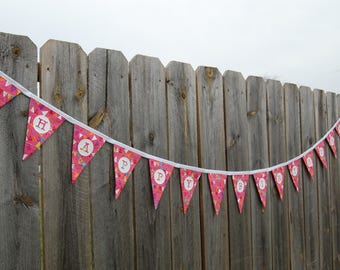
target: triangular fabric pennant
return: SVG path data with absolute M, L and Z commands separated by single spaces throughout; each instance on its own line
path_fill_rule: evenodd
M 266 208 L 266 197 L 268 178 L 268 172 L 261 172 L 259 173 L 255 173 L 254 176 L 253 174 L 256 185 L 261 201 L 264 208 Z
M 340 136 L 340 121 L 339 121 L 335 128 L 337 132 L 338 136 Z
M 284 166 L 277 168 L 273 170 L 272 171 L 272 172 L 277 189 L 281 200 L 283 199 L 284 189 Z
M 217 216 L 219 213 L 220 207 L 222 200 L 226 184 L 227 175 L 211 173 L 209 173 L 208 176 L 210 187 L 210 189 L 216 214 Z
M 72 156 L 72 183 L 74 184 L 81 173 L 86 166 L 92 159 L 105 142 L 105 140 L 99 136 L 95 136 L 95 134 L 88 130 L 81 127 L 77 125 L 74 125 L 73 141 Z
M 8 84 L 8 81 L 4 78 L 0 76 L 0 108 L 2 107 L 9 102 L 15 97 L 21 93 L 21 91 L 15 86 L 11 84 Z
M 114 160 L 115 182 L 115 199 L 118 199 L 124 187 L 128 180 L 128 179 L 141 157 L 139 154 L 135 153 L 117 145 L 114 145 Z
M 149 159 L 149 163 L 151 180 L 152 192 L 153 192 L 154 206 L 156 210 L 158 206 L 164 190 L 171 175 L 173 170 L 173 166 L 169 164 L 158 161 L 157 160 Z
M 31 155 L 38 149 L 40 149 L 41 145 L 56 131 L 65 120 L 65 118 L 60 115 L 34 99 L 30 98 L 29 111 L 27 125 L 26 136 L 24 149 L 23 160 L 25 160 Z
M 332 129 L 326 138 L 329 145 L 335 157 L 337 157 L 337 153 L 336 144 L 335 135 L 333 130 Z
M 185 215 L 188 207 L 199 179 L 201 175 L 201 173 L 187 169 L 180 169 L 180 178 L 182 195 L 183 209 Z
M 296 160 L 287 165 L 289 166 L 288 167 L 292 180 L 297 191 L 299 192 L 299 178 L 300 164 L 300 160 Z
M 245 195 L 248 183 L 249 175 L 245 174 L 243 175 L 233 175 L 232 178 L 234 189 L 240 213 L 242 213 Z
M 312 149 L 311 151 L 310 151 L 303 156 L 303 160 L 306 167 L 313 180 L 314 180 L 314 153 Z
M 327 163 L 325 150 L 324 141 L 322 141 L 316 146 L 315 150 L 321 162 L 326 169 L 328 168 L 328 164 Z

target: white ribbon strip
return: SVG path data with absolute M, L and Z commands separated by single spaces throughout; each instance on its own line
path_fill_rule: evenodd
M 175 162 L 152 155 L 127 145 L 112 138 L 102 133 L 79 121 L 55 107 L 34 94 L 28 90 L 20 84 L 4 73 L 0 70 L 0 76 L 4 77 L 9 83 L 15 86 L 26 96 L 34 99 L 64 117 L 69 123 L 75 124 L 84 128 L 103 138 L 106 142 L 123 147 L 128 150 L 138 154 L 143 157 L 148 159 L 152 159 L 172 165 L 176 168 L 183 169 L 187 169 L 207 174 L 212 173 L 226 175 L 236 175 L 247 174 L 252 175 L 256 173 L 263 172 L 269 172 L 277 168 L 281 167 L 286 166 L 292 162 L 301 159 L 304 155 L 310 151 L 315 149 L 318 144 L 322 141 L 326 139 L 330 132 L 336 127 L 340 120 L 339 118 L 334 125 L 330 128 L 328 132 L 311 147 L 299 155 L 283 163 L 278 164 L 270 167 L 253 170 L 243 171 L 227 171 L 208 169 L 192 166 L 190 166 Z

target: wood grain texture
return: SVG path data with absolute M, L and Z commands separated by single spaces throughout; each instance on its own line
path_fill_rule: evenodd
M 27 114 L 29 99 L 20 95 L 0 109 L 0 187 L 0 269 L 40 269 L 40 254 L 39 199 L 39 177 L 38 173 L 39 155 L 39 150 L 23 163 L 22 159 L 26 130 Z M 29 38 L 22 36 L 0 33 L 0 70 L 10 76 L 32 92 L 36 94 L 37 80 L 37 48 Z M 25 205 L 25 200 L 21 199 L 24 195 L 27 199 L 31 201 L 32 205 Z
M 290 250 L 289 227 L 289 197 L 284 190 L 283 200 L 281 200 L 273 179 L 272 174 L 270 174 L 269 179 L 272 184 L 270 189 L 268 189 L 267 193 L 271 198 L 271 213 L 272 251 L 273 269 L 284 270 L 290 268 Z M 279 81 L 271 80 L 266 81 L 267 95 L 267 106 L 268 136 L 269 158 L 269 165 L 272 166 L 286 161 L 286 151 L 285 126 L 284 95 L 282 85 Z M 287 170 L 284 177 L 286 184 L 290 179 Z
M 163 66 L 158 58 L 147 57 L 138 55 L 134 57 L 130 63 L 130 83 L 132 114 L 132 142 L 134 147 L 141 150 L 168 159 L 167 117 L 166 106 L 165 75 Z M 169 186 L 165 189 L 157 210 L 153 208 L 153 198 L 151 189 L 149 168 L 147 159 L 141 159 L 135 169 L 134 179 L 134 193 L 135 227 L 136 236 L 135 240 L 136 250 L 136 269 L 171 269 L 171 263 L 170 213 L 170 207 L 169 196 L 170 198 Z
M 299 179 L 300 191 L 297 193 L 290 176 L 287 176 L 285 183 L 285 189 L 286 193 L 289 197 L 290 234 L 291 269 L 304 269 L 305 265 L 305 248 L 304 225 L 303 193 L 303 183 L 301 180 L 301 168 L 300 170 Z M 300 137 L 301 131 L 299 114 L 300 116 L 300 98 L 298 89 L 296 84 L 284 84 L 285 114 L 286 134 L 287 160 L 295 157 L 301 153 L 301 142 Z
M 198 166 L 197 124 L 196 87 L 196 77 L 191 65 L 177 62 L 170 62 L 166 68 L 168 120 L 169 156 L 169 160 L 189 165 Z M 169 182 L 170 191 L 171 211 L 172 264 L 172 269 L 202 269 L 201 242 L 200 212 L 199 195 L 198 189 L 195 191 L 191 200 L 189 208 L 186 214 L 183 213 L 179 170 L 175 169 Z
M 224 115 L 223 88 L 223 82 L 221 73 L 216 68 L 206 67 L 199 67 L 196 72 L 197 80 L 198 125 L 200 167 L 222 170 L 226 170 L 225 138 Z M 200 182 L 201 210 L 203 251 L 204 263 L 204 269 L 229 269 L 228 225 L 227 192 L 225 192 L 221 205 L 219 216 L 216 216 L 209 185 L 207 174 L 202 174 Z
M 133 215 L 133 207 L 132 200 L 133 196 L 132 187 L 132 176 L 128 181 L 122 194 L 118 200 L 114 199 L 113 145 L 107 143 L 90 164 L 91 180 L 92 231 L 93 239 L 93 261 L 94 269 L 134 269 L 134 246 Z M 124 143 L 130 144 L 130 129 L 129 83 L 128 62 L 121 52 L 103 49 L 95 49 L 89 56 L 89 124 L 103 133 Z
M 248 133 L 247 108 L 246 97 L 246 86 L 245 81 L 241 73 L 230 71 L 226 71 L 223 76 L 224 88 L 224 99 L 225 111 L 226 133 L 227 161 L 227 170 L 245 170 L 249 169 L 248 154 L 249 150 Z M 252 237 L 251 230 L 251 218 L 250 197 L 249 190 L 247 190 L 242 214 L 239 213 L 231 178 L 227 182 L 227 188 L 229 211 L 229 237 L 230 269 L 252 269 L 252 250 L 251 241 Z
M 73 126 L 65 122 L 58 130 L 44 145 L 42 151 L 43 210 L 44 256 L 46 269 L 90 269 L 92 264 L 91 251 L 91 245 L 89 185 L 89 172 L 87 167 L 82 173 L 75 184 L 71 185 L 71 154 L 72 148 Z M 40 50 L 41 68 L 41 92 L 42 98 L 78 120 L 87 123 L 87 56 L 78 44 L 50 40 Z
M 319 269 L 331 269 L 332 265 L 332 244 L 330 222 L 331 217 L 330 214 L 330 182 L 328 170 L 323 167 L 319 159 L 317 157 L 316 166 L 316 171 L 315 175 L 317 180 L 318 188 L 318 198 L 319 220 L 319 242 L 320 262 Z M 327 98 L 325 92 L 322 90 L 316 89 L 313 91 L 314 95 L 315 126 L 315 132 L 316 140 L 318 140 L 328 131 L 327 114 Z M 328 156 L 327 159 L 328 162 Z
M 251 169 L 258 169 L 268 167 L 269 162 L 268 157 L 267 115 L 266 85 L 263 78 L 251 76 L 246 79 L 247 97 L 247 110 L 249 150 L 249 165 Z M 263 208 L 257 189 L 254 178 L 249 179 L 248 192 L 251 198 L 252 228 L 253 269 L 272 269 L 271 236 L 271 203 L 270 196 L 267 196 L 267 200 L 266 209 Z M 271 182 L 268 181 L 268 187 L 267 195 L 271 189 Z
M 317 183 L 312 179 L 303 162 L 301 159 L 301 165 L 304 196 L 304 213 L 305 223 L 304 227 L 305 237 L 305 261 L 306 269 L 319 269 L 319 248 L 318 225 L 318 218 L 317 187 Z M 301 142 L 302 151 L 304 151 L 311 147 L 316 142 L 315 135 L 314 106 L 310 106 L 313 104 L 313 93 L 309 87 L 300 87 L 299 91 L 300 93 L 300 100 Z

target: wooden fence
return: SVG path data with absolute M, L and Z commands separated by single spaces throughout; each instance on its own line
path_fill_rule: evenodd
M 340 159 L 335 159 L 327 148 L 328 171 L 317 160 L 315 180 L 311 180 L 304 166 L 301 171 L 301 190 L 297 193 L 286 171 L 284 198 L 281 202 L 270 175 L 267 197 L 267 208 L 263 210 L 253 180 L 249 181 L 243 213 L 239 213 L 231 181 L 228 181 L 219 216 L 215 216 L 206 174 L 201 178 L 186 215 L 183 214 L 178 169 L 174 171 L 157 210 L 153 206 L 147 160 L 142 158 L 118 201 L 112 196 L 114 185 L 112 146 L 106 143 L 82 174 L 75 185 L 71 185 L 71 167 L 72 125 L 66 123 L 31 157 L 23 163 L 22 158 L 29 99 L 21 95 L 0 110 L 0 269 L 206 269 L 340 269 Z M 96 49 L 88 55 L 77 44 L 50 40 L 39 50 L 39 65 L 37 47 L 26 37 L 0 33 L 0 69 L 35 93 L 39 84 L 42 98 L 79 120 L 116 139 L 146 152 L 181 163 L 220 170 L 243 170 L 267 167 L 287 160 L 299 154 L 319 140 L 339 117 L 340 95 L 309 88 L 251 76 L 246 79 L 239 72 L 227 71 L 223 75 L 214 67 L 199 67 L 195 72 L 189 64 L 171 62 L 165 68 L 157 58 L 136 55 L 129 63 L 121 52 L 105 49 Z

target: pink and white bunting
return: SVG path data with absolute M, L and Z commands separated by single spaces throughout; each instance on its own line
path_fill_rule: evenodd
M 135 153 L 117 145 L 114 145 L 113 150 L 114 161 L 115 181 L 115 199 L 118 199 L 126 184 L 131 174 L 135 167 L 138 163 L 141 157 L 139 154 Z
M 297 191 L 299 192 L 299 180 L 300 164 L 300 160 L 296 160 L 288 164 L 289 173 L 290 173 L 293 183 Z
M 336 126 L 335 129 L 339 137 L 340 135 L 340 121 L 339 121 Z
M 233 175 L 232 178 L 234 189 L 238 205 L 239 211 L 241 213 L 242 213 L 246 191 L 248 183 L 249 176 L 248 174 L 245 174 L 241 175 Z
M 256 173 L 253 175 L 256 185 L 261 201 L 264 208 L 266 208 L 266 197 L 268 178 L 268 172 L 259 172 L 261 173 Z
M 217 215 L 219 214 L 221 202 L 222 202 L 224 192 L 226 184 L 227 175 L 221 174 L 209 173 L 208 176 L 209 183 L 210 185 L 210 189 L 216 214 Z
M 313 181 L 314 179 L 314 168 L 315 164 L 314 159 L 314 152 L 315 151 L 311 150 L 303 156 L 303 160 L 306 167 L 312 179 Z
M 327 141 L 335 157 L 337 157 L 337 150 L 336 145 L 335 134 L 333 130 L 331 130 L 326 138 Z
M 56 131 L 65 120 L 65 118 L 60 115 L 37 101 L 31 98 L 30 100 L 26 134 L 25 143 L 24 149 L 23 160 L 25 160 L 30 156 L 38 149 L 40 149 L 41 145 Z
M 281 200 L 283 199 L 284 189 L 284 171 L 285 167 L 283 166 L 278 168 L 277 168 L 272 171 L 272 172 L 277 189 Z
M 13 85 L 7 80 L 4 77 L 0 76 L 0 108 L 2 107 L 9 102 L 15 97 L 21 93 L 21 92 L 17 87 Z
M 328 166 L 326 158 L 325 148 L 324 141 L 322 141 L 316 146 L 315 150 L 323 166 L 324 166 L 327 170 Z
M 197 185 L 199 179 L 201 175 L 201 172 L 191 171 L 193 170 L 187 169 L 180 169 L 180 178 L 181 186 L 182 196 L 183 210 L 185 215 L 186 213 L 195 189 Z
M 105 140 L 92 132 L 77 125 L 75 125 L 74 128 L 73 138 L 72 157 L 72 183 L 74 184 L 79 176 L 86 166 L 92 159 L 105 142 Z
M 153 194 L 154 204 L 155 209 L 157 209 L 164 190 L 165 190 L 168 181 L 172 173 L 172 171 L 174 167 L 172 165 L 161 162 L 156 160 L 150 159 L 149 158 L 149 162 L 151 181 L 152 190 Z

